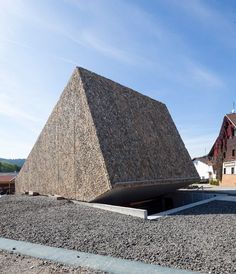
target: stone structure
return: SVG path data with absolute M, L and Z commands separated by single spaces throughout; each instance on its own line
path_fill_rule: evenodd
M 34 191 L 43 194 L 58 194 L 65 197 L 85 201 L 97 201 L 115 204 L 123 204 L 155 197 L 161 194 L 187 185 L 194 182 L 199 181 L 199 177 L 192 163 L 189 155 L 165 105 L 126 87 L 82 68 L 76 68 L 70 80 L 48 120 L 17 178 L 16 188 L 17 192 Z

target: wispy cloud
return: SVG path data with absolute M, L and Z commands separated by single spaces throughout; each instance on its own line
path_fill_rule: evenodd
M 199 52 L 193 43 L 196 39 L 189 28 L 184 29 L 188 20 L 194 21 L 194 28 L 198 29 L 198 25 L 202 27 L 203 35 L 199 32 L 199 37 L 204 38 L 209 36 L 228 45 L 236 45 L 233 35 L 232 24 L 228 18 L 207 5 L 211 2 L 182 0 L 168 0 L 161 2 L 150 1 L 150 7 L 143 3 L 146 1 L 106 0 L 93 1 L 81 0 L 67 0 L 61 1 L 55 6 L 49 1 L 40 1 L 36 2 L 19 0 L 10 1 L 0 0 L 0 58 L 1 62 L 0 77 L 0 115 L 15 120 L 19 123 L 26 121 L 30 132 L 32 124 L 42 125 L 41 121 L 38 117 L 49 110 L 47 99 L 51 96 L 51 105 L 59 94 L 52 87 L 61 85 L 58 80 L 63 75 L 69 75 L 69 68 L 80 63 L 91 68 L 91 62 L 105 73 L 119 75 L 119 70 L 122 64 L 124 74 L 130 75 L 128 80 L 133 86 L 143 85 L 145 89 L 156 91 L 148 94 L 155 98 L 157 94 L 156 90 L 170 90 L 168 97 L 164 91 L 166 103 L 176 99 L 176 104 L 172 107 L 177 115 L 187 106 L 184 102 L 177 103 L 180 92 L 212 96 L 212 92 L 223 93 L 227 87 L 227 83 L 221 71 L 209 60 L 206 52 Z M 191 131 L 183 133 L 183 138 L 191 154 L 197 153 L 212 141 L 211 133 L 195 132 Z M 181 18 L 182 22 L 175 28 L 175 20 L 184 15 L 190 19 Z M 25 67 L 21 69 L 28 72 L 20 74 L 21 64 L 25 62 Z M 176 18 L 167 17 L 174 13 Z M 204 96 L 199 96 L 197 104 Z M 41 114 L 36 113 L 42 107 Z M 151 11 L 151 4 L 156 10 Z M 40 79 L 47 79 L 40 83 Z M 52 75 L 56 80 L 50 79 Z M 187 122 L 183 127 L 188 127 Z
M 46 32 L 50 32 L 54 35 L 59 35 L 63 38 L 71 41 L 81 48 L 89 49 L 109 58 L 119 62 L 131 65 L 148 66 L 152 65 L 152 61 L 144 56 L 141 56 L 133 51 L 132 47 L 128 49 L 125 45 L 129 45 L 129 43 L 122 43 L 122 46 L 117 46 L 110 38 L 114 30 L 105 22 L 95 25 L 90 28 L 86 27 L 82 24 L 75 27 L 71 26 L 68 30 L 64 21 L 59 17 L 52 22 L 45 14 L 43 19 L 32 6 L 28 5 L 23 12 L 17 15 L 17 16 L 22 19 L 30 22 L 36 26 L 43 28 Z M 89 12 L 93 12 L 98 17 L 102 17 L 103 14 L 99 14 L 103 9 L 94 3 L 92 5 L 86 2 L 86 5 L 76 1 L 68 1 L 73 4 L 78 8 L 85 7 Z M 146 14 L 138 9 L 139 10 L 137 22 L 141 22 L 145 24 L 144 20 L 141 16 L 145 17 L 146 22 L 149 26 L 148 30 L 152 29 Z M 29 45 L 23 44 L 14 40 L 6 39 L 1 41 L 15 44 L 21 46 L 30 47 Z M 124 25 L 120 27 L 124 36 L 129 36 L 129 30 L 126 30 Z M 106 13 L 107 20 L 111 22 L 115 20 L 112 16 L 108 16 L 105 11 L 104 14 Z M 57 57 L 63 60 L 68 61 L 66 54 Z M 74 63 L 74 61 L 70 59 L 70 63 Z M 105 33 L 100 33 L 102 29 Z M 129 7 L 127 4 L 126 9 Z
M 123 63 L 131 65 L 151 65 L 152 62 L 146 58 L 141 56 L 139 56 L 134 53 L 129 52 L 129 51 L 110 44 L 110 43 L 106 41 L 106 38 L 103 40 L 97 36 L 96 31 L 92 30 L 82 30 L 79 35 L 80 39 L 80 40 L 73 38 L 79 36 L 77 35 L 72 35 L 68 36 L 68 34 L 65 35 L 66 37 L 75 43 L 88 49 L 89 48 L 107 57 L 117 61 Z
M 0 115 L 6 116 L 18 120 L 26 120 L 32 122 L 40 122 L 41 120 L 33 115 L 31 115 L 27 112 L 17 106 L 18 104 L 10 97 L 5 94 L 0 93 Z
M 5 45 L 6 47 L 9 44 L 19 47 L 21 47 L 27 49 L 31 49 L 33 48 L 28 45 L 24 43 L 20 42 L 16 40 L 9 39 L 4 37 L 0 37 L 0 43 Z
M 188 16 L 197 21 L 200 25 L 204 26 L 204 29 L 209 31 L 209 35 L 215 37 L 213 38 L 219 41 L 227 47 L 232 48 L 236 48 L 235 27 L 235 14 L 232 10 L 232 13 L 219 12 L 219 8 L 217 11 L 213 5 L 209 6 L 209 1 L 197 0 L 193 1 L 185 0 L 177 1 L 179 0 L 172 0 L 170 4 L 175 5 L 176 9 L 182 9 L 186 14 Z
M 129 54 L 125 51 L 116 47 L 110 45 L 104 41 L 100 40 L 92 31 L 83 31 L 82 34 L 82 38 L 86 45 L 95 50 L 107 56 L 122 62 L 126 62 L 131 63 L 133 62 L 132 59 Z
M 202 87 L 205 87 L 204 93 L 205 91 L 213 89 L 214 91 L 217 89 L 221 89 L 225 87 L 224 82 L 220 75 L 219 75 L 215 72 L 201 64 L 191 59 L 187 58 L 183 58 L 184 69 L 183 74 L 186 76 L 181 79 L 188 79 L 188 81 L 194 85 L 198 84 Z
M 223 83 L 221 79 L 217 76 L 208 70 L 204 68 L 198 67 L 200 66 L 193 65 L 192 70 L 193 79 L 195 79 L 195 80 L 203 83 L 207 86 L 214 87 L 223 87 Z

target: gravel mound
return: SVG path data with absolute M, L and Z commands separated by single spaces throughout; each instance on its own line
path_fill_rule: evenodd
M 136 218 L 71 203 L 67 201 L 57 201 L 47 197 L 5 196 L 0 199 L 0 236 L 18 240 L 24 240 L 35 243 L 39 243 L 51 246 L 73 249 L 80 251 L 129 259 L 165 266 L 187 269 L 206 273 L 229 274 L 236 273 L 236 203 L 217 201 L 186 210 L 172 216 L 160 218 L 155 221 L 146 221 Z

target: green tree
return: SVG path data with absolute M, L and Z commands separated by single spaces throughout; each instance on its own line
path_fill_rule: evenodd
M 17 165 L 10 164 L 8 163 L 0 162 L 0 172 L 13 172 L 17 171 L 18 172 L 20 171 L 20 167 Z

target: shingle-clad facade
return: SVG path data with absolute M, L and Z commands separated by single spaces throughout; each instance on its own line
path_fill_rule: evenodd
M 198 175 L 171 117 L 165 105 L 126 87 L 82 68 L 76 68 L 70 80 L 48 120 L 29 156 L 18 177 L 16 189 L 20 192 L 31 190 L 44 194 L 57 194 L 70 198 L 86 201 L 104 201 L 117 204 L 124 204 L 132 201 L 154 197 L 166 192 L 199 180 Z

